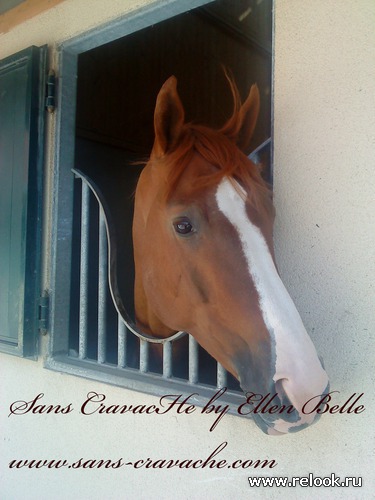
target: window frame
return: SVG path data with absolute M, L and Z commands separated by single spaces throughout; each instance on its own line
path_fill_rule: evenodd
M 0 6 L 0 15 L 1 15 L 16 7 L 25 2 L 25 0 L 6 0 L 2 2 L 4 4 Z
M 70 312 L 69 294 L 70 286 L 70 274 L 58 271 L 69 268 L 71 260 L 71 245 L 72 229 L 67 222 L 73 220 L 73 191 L 74 177 L 71 172 L 74 167 L 75 142 L 76 82 L 78 62 L 78 56 L 82 53 L 198 7 L 211 3 L 214 0 L 191 0 L 188 7 L 183 0 L 169 0 L 162 2 L 157 2 L 132 12 L 109 23 L 61 44 L 58 48 L 59 58 L 59 80 L 57 100 L 55 166 L 53 185 L 53 202 L 51 252 L 51 274 L 50 287 L 53 292 L 50 298 L 50 342 L 45 367 L 49 369 L 67 373 L 142 392 L 158 395 L 169 393 L 173 387 L 173 393 L 187 394 L 188 383 L 173 380 L 134 370 L 122 369 L 122 373 L 115 367 L 88 360 L 81 360 L 67 355 L 69 349 L 68 320 Z M 195 393 L 194 404 L 204 405 L 219 389 L 199 384 L 190 384 L 191 393 Z M 227 393 L 225 400 L 235 406 L 243 402 L 243 396 L 236 393 Z

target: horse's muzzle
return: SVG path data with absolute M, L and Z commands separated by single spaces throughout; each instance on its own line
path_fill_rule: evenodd
M 309 411 L 308 399 L 297 409 L 291 402 L 285 391 L 280 383 L 276 383 L 271 390 L 264 394 L 251 391 L 245 391 L 246 402 L 239 407 L 239 414 L 247 416 L 251 416 L 256 424 L 265 434 L 272 435 L 280 435 L 298 432 L 317 422 L 321 416 L 323 404 L 318 406 L 314 412 Z M 319 396 L 323 399 L 325 394 L 329 394 L 329 383 L 322 393 L 323 394 L 311 396 L 315 398 Z

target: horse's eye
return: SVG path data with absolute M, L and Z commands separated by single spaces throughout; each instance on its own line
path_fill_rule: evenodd
M 190 220 L 186 217 L 182 217 L 174 221 L 173 224 L 174 228 L 177 233 L 182 235 L 186 235 L 190 234 L 194 232 L 194 228 Z

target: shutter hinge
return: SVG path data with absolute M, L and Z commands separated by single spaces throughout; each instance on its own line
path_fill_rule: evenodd
M 39 300 L 39 330 L 42 335 L 46 335 L 48 333 L 49 321 L 49 296 L 47 291 L 44 291 L 40 297 Z
M 55 71 L 52 68 L 48 73 L 46 85 L 46 100 L 45 105 L 46 109 L 49 113 L 53 113 L 55 109 L 56 105 L 55 99 L 56 81 Z

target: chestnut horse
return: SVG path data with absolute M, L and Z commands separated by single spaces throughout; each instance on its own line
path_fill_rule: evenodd
M 255 166 L 245 155 L 255 126 L 259 110 L 259 92 L 254 84 L 242 106 L 235 83 L 230 82 L 235 104 L 233 115 L 222 129 L 216 130 L 207 127 L 185 123 L 183 107 L 177 92 L 177 81 L 173 76 L 165 82 L 158 95 L 154 117 L 155 140 L 149 161 L 142 172 L 136 191 L 133 231 L 135 266 L 135 303 L 137 324 L 144 332 L 157 337 L 168 337 L 180 330 L 189 332 L 199 344 L 239 380 L 242 390 L 246 393 L 272 397 L 273 410 L 253 415 L 258 426 L 268 434 L 295 432 L 314 422 L 320 414 L 303 412 L 305 402 L 328 391 L 328 379 L 300 317 L 277 272 L 272 241 L 274 210 L 270 192 Z

